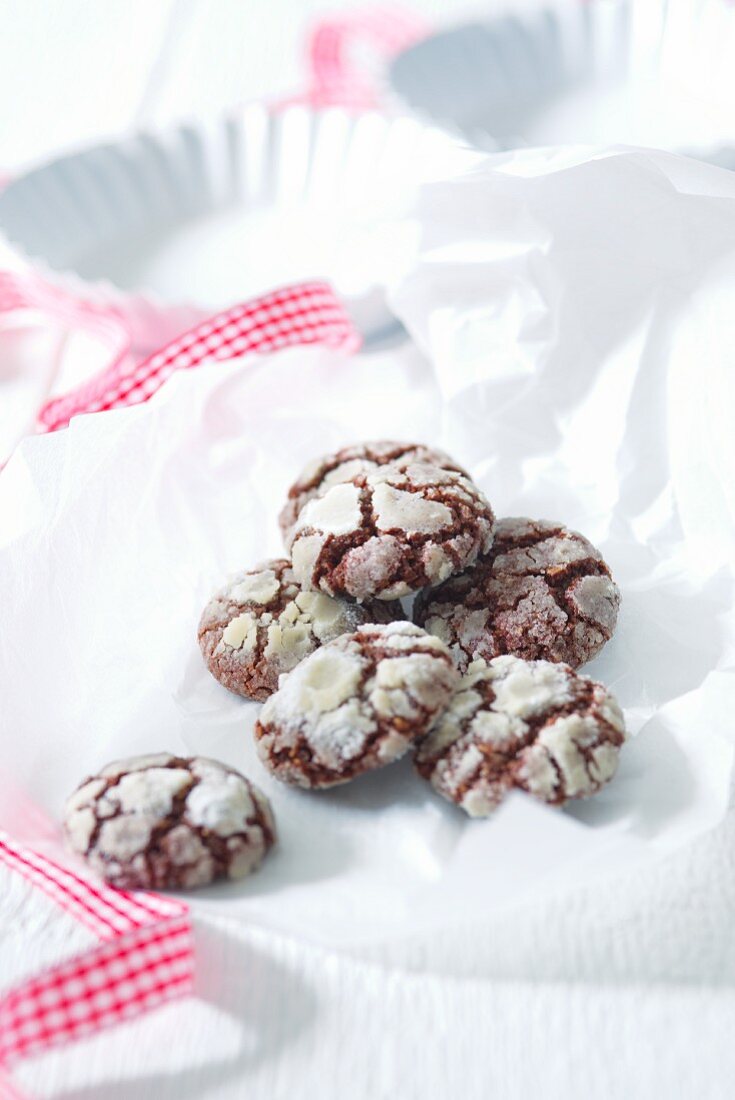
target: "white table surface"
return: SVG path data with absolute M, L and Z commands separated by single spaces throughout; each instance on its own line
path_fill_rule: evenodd
M 735 815 L 718 829 L 665 860 L 487 919 L 477 914 L 471 932 L 460 940 L 436 937 L 354 958 L 304 946 L 221 921 L 197 927 L 199 971 L 195 996 L 95 1037 L 22 1064 L 15 1076 L 30 1096 L 74 1100 L 131 1100 L 138 1097 L 279 1100 L 345 1095 L 359 1100 L 452 1098 L 518 1100 L 539 1096 L 572 1100 L 724 1099 L 733 1095 L 735 1007 Z M 314 0 L 86 0 L 0 0 L 0 172 L 13 173 L 49 153 L 141 125 L 216 109 L 242 99 L 299 88 L 303 28 L 324 5 Z M 85 935 L 25 884 L 0 871 L 0 974 L 3 984 L 85 944 Z M 408 5 L 435 20 L 482 9 L 478 4 L 433 1 Z M 12 752 L 12 731 L 3 731 L 3 751 Z

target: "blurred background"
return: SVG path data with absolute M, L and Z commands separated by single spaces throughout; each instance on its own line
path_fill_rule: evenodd
M 310 30 L 320 18 L 361 8 L 350 0 L 148 0 L 0 0 L 0 100 L 0 171 L 12 172 L 32 159 L 135 126 L 155 124 L 229 107 L 240 101 L 301 90 L 304 80 L 306 43 Z M 434 24 L 496 9 L 524 6 L 520 3 L 473 4 L 463 0 L 408 0 L 401 8 Z
M 455 150 L 494 151 L 575 143 L 644 145 L 683 153 L 727 167 L 735 167 L 735 5 L 729 0 L 410 0 L 394 6 L 340 0 L 0 0 L 0 271 L 43 278 L 45 329 L 16 336 L 18 313 L 0 299 L 0 324 L 14 331 L 4 340 L 0 366 L 4 415 L 0 419 L 0 461 L 33 426 L 43 404 L 102 368 L 110 351 L 85 339 L 85 317 L 49 316 L 46 287 L 119 311 L 134 358 L 156 350 L 214 311 L 285 282 L 316 276 L 327 278 L 347 305 L 366 340 L 395 334 L 395 321 L 384 306 L 384 292 L 400 263 L 397 252 L 410 228 L 406 214 L 422 182 L 452 173 Z
M 367 34 L 349 46 L 353 64 L 379 70 L 382 83 L 402 92 L 401 106 L 428 109 L 434 117 L 459 112 L 471 128 L 499 130 L 508 145 L 517 140 L 624 140 L 666 145 L 711 146 L 729 139 L 734 128 L 732 62 L 735 37 L 730 0 L 465 0 L 405 0 L 400 6 L 364 5 L 345 0 L 89 0 L 0 0 L 0 171 L 10 175 L 36 159 L 136 127 L 158 126 L 176 119 L 210 114 L 244 101 L 303 92 L 308 75 L 308 43 L 318 24 L 369 13 L 373 21 L 398 19 L 413 29 L 379 45 Z M 574 77 L 585 85 L 585 99 L 560 104 L 554 95 L 553 116 L 542 126 L 529 125 L 524 94 L 553 85 L 555 63 L 576 66 Z M 508 15 L 520 16 L 549 9 L 555 13 L 556 27 L 530 23 L 539 51 L 529 59 L 517 27 L 488 41 L 488 29 Z M 602 126 L 600 101 L 588 82 L 593 68 L 598 92 L 600 79 L 618 80 L 623 74 L 635 84 L 634 95 L 606 102 Z M 391 74 L 386 56 L 399 53 L 412 36 L 440 38 Z M 515 96 L 504 100 L 493 80 L 502 72 L 516 77 Z M 578 12 L 593 10 L 597 25 L 589 38 Z M 567 11 L 575 26 L 563 28 Z

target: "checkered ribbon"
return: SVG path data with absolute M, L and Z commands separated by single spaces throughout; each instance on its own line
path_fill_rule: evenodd
M 328 285 L 316 282 L 287 287 L 217 315 L 137 364 L 132 362 L 130 335 L 123 316 L 110 306 L 84 300 L 51 285 L 33 273 L 0 272 L 0 317 L 30 312 L 54 320 L 69 329 L 87 331 L 109 348 L 109 365 L 103 373 L 69 393 L 45 403 L 38 416 L 38 429 L 44 433 L 66 427 L 73 416 L 147 401 L 175 370 L 195 366 L 205 360 L 222 360 L 253 353 L 265 353 L 300 344 L 322 344 L 350 351 L 357 348 L 360 339 Z M 316 107 L 336 105 L 360 110 L 380 106 L 380 92 L 373 77 L 360 70 L 355 61 L 356 48 L 366 43 L 381 63 L 428 33 L 426 24 L 418 16 L 390 7 L 371 7 L 320 21 L 309 38 L 307 87 L 303 94 L 293 98 Z
M 0 313 L 34 312 L 74 329 L 86 329 L 110 349 L 111 363 L 103 372 L 61 397 L 44 403 L 38 417 L 39 431 L 50 432 L 67 426 L 74 415 L 119 408 L 147 401 L 176 370 L 193 368 L 205 361 L 221 361 L 252 354 L 267 354 L 290 347 L 317 344 L 350 352 L 359 347 L 359 337 L 350 319 L 327 283 L 316 281 L 287 286 L 231 308 L 207 320 L 135 365 L 130 361 L 131 341 L 124 321 L 114 310 L 77 299 L 63 290 L 45 285 L 38 277 L 0 273 Z
M 41 973 L 0 996 L 0 1100 L 21 1096 L 1 1070 L 25 1057 L 93 1033 L 191 991 L 194 967 L 192 927 L 188 907 L 183 902 L 151 894 L 120 891 L 82 878 L 39 853 L 19 846 L 0 832 L 0 863 L 25 877 L 92 932 L 100 945 Z
M 315 27 L 308 41 L 307 58 L 310 75 L 306 91 L 301 100 L 317 107 L 335 105 L 359 110 L 380 108 L 382 98 L 379 77 L 356 64 L 356 55 L 360 47 L 367 46 L 375 57 L 378 71 L 385 69 L 385 61 L 428 34 L 429 26 L 417 14 L 391 7 L 373 6 L 321 20 Z

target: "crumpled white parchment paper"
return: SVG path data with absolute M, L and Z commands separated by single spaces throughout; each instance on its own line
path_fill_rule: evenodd
M 393 304 L 419 344 L 347 360 L 319 350 L 290 351 L 258 363 L 215 365 L 174 377 L 149 405 L 78 419 L 66 432 L 25 441 L 0 476 L 1 733 L 6 782 L 56 819 L 74 785 L 114 757 L 163 749 L 211 755 L 244 770 L 271 796 L 280 831 L 280 846 L 252 879 L 191 894 L 192 904 L 306 938 L 345 946 L 477 916 L 525 896 L 675 847 L 720 821 L 729 804 L 735 679 L 732 369 L 735 328 L 735 176 L 662 154 L 628 150 L 601 152 L 530 152 L 489 160 L 464 179 L 426 187 L 417 213 L 422 241 L 415 263 L 393 292 Z M 616 691 L 633 732 L 616 779 L 598 798 L 557 813 L 517 795 L 491 820 L 475 823 L 435 796 L 405 762 L 328 793 L 293 792 L 269 779 L 257 760 L 250 733 L 258 707 L 229 694 L 207 675 L 196 644 L 196 624 L 203 603 L 226 574 L 281 552 L 275 519 L 288 483 L 311 456 L 356 439 L 395 436 L 439 444 L 469 467 L 501 515 L 524 514 L 560 520 L 583 531 L 603 549 L 624 594 L 618 633 L 587 670 Z M 20 810 L 21 797 L 0 799 L 0 826 L 31 842 L 45 830 Z

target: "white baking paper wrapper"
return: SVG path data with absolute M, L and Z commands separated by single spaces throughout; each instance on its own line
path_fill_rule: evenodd
M 8 783 L 57 820 L 65 797 L 81 779 L 115 757 L 164 749 L 211 755 L 242 769 L 268 792 L 279 824 L 280 844 L 256 876 L 191 894 L 195 912 L 218 912 L 304 938 L 347 947 L 455 922 L 468 922 L 502 906 L 672 849 L 719 822 L 728 808 L 733 751 L 734 689 L 732 359 L 735 333 L 735 180 L 723 171 L 643 151 L 528 153 L 489 162 L 461 181 L 427 187 L 418 213 L 424 241 L 411 272 L 394 291 L 394 304 L 422 347 L 345 359 L 318 350 L 290 351 L 259 363 L 214 365 L 174 377 L 148 405 L 77 419 L 66 432 L 25 441 L 0 476 L 0 577 L 3 759 Z M 230 572 L 279 552 L 276 515 L 289 482 L 308 457 L 350 441 L 378 436 L 413 438 L 446 447 L 467 464 L 500 513 L 562 519 L 600 544 L 623 591 L 617 636 L 588 670 L 616 691 L 634 734 L 615 781 L 596 799 L 557 813 L 518 795 L 490 821 L 470 821 L 413 775 L 408 760 L 330 793 L 294 792 L 270 780 L 257 760 L 250 735 L 258 707 L 226 693 L 205 671 L 196 642 L 197 616 L 213 588 Z M 24 840 L 50 841 L 16 796 L 0 800 L 0 825 Z

